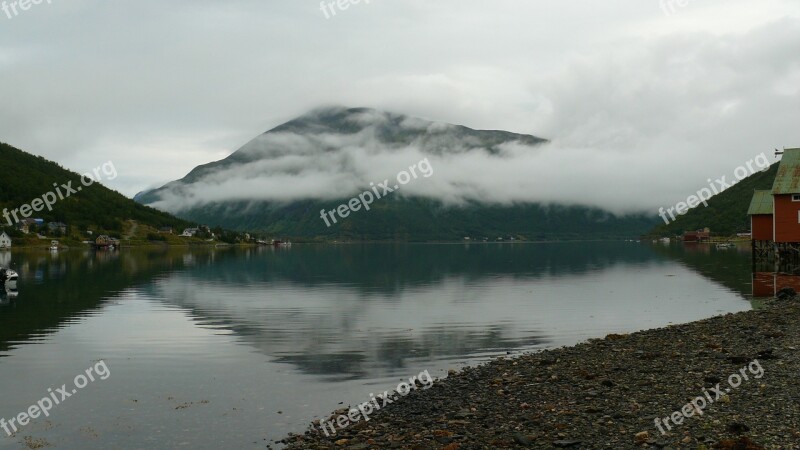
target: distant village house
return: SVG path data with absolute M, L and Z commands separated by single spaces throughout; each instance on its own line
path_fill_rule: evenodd
M 107 235 L 101 235 L 96 238 L 95 243 L 97 247 L 103 248 L 111 246 L 119 246 L 120 241 L 118 239 L 111 237 Z
M 710 228 L 704 228 L 706 229 L 685 232 L 683 236 L 683 242 L 708 242 L 710 239 Z
M 186 228 L 181 235 L 183 237 L 195 237 L 198 232 L 198 228 Z
M 43 219 L 26 218 L 16 223 L 15 228 L 24 234 L 29 234 L 31 231 L 31 227 L 39 227 L 45 224 Z
M 12 241 L 10 237 L 4 232 L 0 234 L 0 249 L 6 249 L 11 248 L 12 245 Z

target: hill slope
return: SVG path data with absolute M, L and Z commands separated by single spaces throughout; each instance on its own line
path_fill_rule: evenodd
M 229 229 L 262 231 L 278 236 L 329 239 L 417 241 L 459 240 L 464 237 L 491 239 L 513 237 L 526 240 L 557 240 L 600 239 L 637 237 L 653 226 L 658 219 L 641 215 L 620 217 L 600 209 L 575 206 L 545 205 L 533 204 L 509 206 L 471 204 L 459 207 L 447 206 L 438 201 L 415 198 L 388 198 L 374 204 L 370 212 L 358 211 L 328 229 L 320 217 L 320 210 L 346 203 L 345 199 L 330 201 L 307 200 L 284 204 L 267 202 L 214 204 L 184 212 L 183 217 L 202 223 L 212 223 Z
M 685 231 L 695 230 L 709 227 L 714 234 L 732 235 L 738 232 L 746 232 L 750 230 L 750 222 L 747 212 L 754 190 L 768 190 L 772 188 L 779 164 L 775 163 L 766 172 L 758 172 L 742 180 L 709 200 L 707 207 L 700 206 L 688 211 L 684 216 L 678 216 L 676 220 L 668 225 L 662 224 L 652 229 L 651 234 L 661 236 L 671 236 L 681 234 Z
M 30 217 L 41 218 L 48 222 L 52 221 L 66 223 L 73 234 L 89 229 L 111 234 L 117 234 L 122 231 L 124 221 L 131 220 L 156 228 L 164 226 L 179 227 L 188 226 L 187 222 L 163 212 L 137 203 L 117 192 L 95 183 L 87 187 L 82 186 L 79 174 L 66 170 L 54 162 L 30 154 L 0 142 L 0 212 L 4 207 L 9 210 L 16 209 L 56 189 L 53 184 L 63 185 L 71 181 L 73 188 L 82 187 L 81 192 L 76 192 L 54 204 L 50 212 L 46 207 L 40 212 L 34 212 Z M 10 228 L 7 219 L 0 215 L 0 228 Z M 62 187 L 62 193 L 66 193 Z
M 330 210 L 348 201 L 351 196 L 368 189 L 369 180 L 381 180 L 383 176 L 373 178 L 373 171 L 384 173 L 427 155 L 451 162 L 463 157 L 485 162 L 501 160 L 514 151 L 529 154 L 547 140 L 533 136 L 493 130 L 479 130 L 363 108 L 329 108 L 314 111 L 264 133 L 223 160 L 196 167 L 185 177 L 157 189 L 137 195 L 135 200 L 173 213 L 186 219 L 237 230 L 265 231 L 277 235 L 307 238 L 377 240 L 454 240 L 469 236 L 475 238 L 520 237 L 526 239 L 582 239 L 638 236 L 656 225 L 656 219 L 642 215 L 618 216 L 595 208 L 509 201 L 502 193 L 485 201 L 485 186 L 471 184 L 469 178 L 449 186 L 456 195 L 473 194 L 464 201 L 447 203 L 438 197 L 443 185 L 392 195 L 374 203 L 371 210 L 355 213 L 328 228 L 320 217 L 321 209 Z M 514 193 L 513 183 L 495 183 Z

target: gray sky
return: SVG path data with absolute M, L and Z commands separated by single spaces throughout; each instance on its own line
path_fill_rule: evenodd
M 572 1 L 506 0 L 373 0 L 356 4 L 326 20 L 317 0 L 136 1 L 46 0 L 10 18 L 0 10 L 0 140 L 83 172 L 112 159 L 120 176 L 106 184 L 128 195 L 183 176 L 196 165 L 223 158 L 260 133 L 320 105 L 365 106 L 483 129 L 504 129 L 554 140 L 539 156 L 522 161 L 550 187 L 569 180 L 581 182 L 568 197 L 615 209 L 667 207 L 705 186 L 707 179 L 731 174 L 738 165 L 778 146 L 800 146 L 800 6 L 796 0 L 691 0 L 681 8 L 676 0 Z M 491 175 L 502 179 L 504 166 Z

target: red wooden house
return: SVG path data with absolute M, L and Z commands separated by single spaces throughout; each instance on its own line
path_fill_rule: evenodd
M 800 148 L 784 150 L 771 191 L 757 190 L 754 194 L 748 212 L 751 218 L 752 241 L 762 241 L 769 241 L 778 244 L 800 244 Z
M 773 199 L 773 229 L 774 243 L 800 243 L 800 148 L 785 150 L 777 172 L 772 191 Z
M 684 242 L 708 242 L 710 239 L 710 228 L 705 228 L 705 229 L 693 231 L 689 231 L 685 232 L 682 238 Z
M 771 190 L 756 190 L 749 206 L 748 214 L 751 220 L 751 239 L 755 241 L 773 241 L 773 199 Z

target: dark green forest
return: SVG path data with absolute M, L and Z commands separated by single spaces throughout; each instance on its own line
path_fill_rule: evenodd
M 701 205 L 691 210 L 668 225 L 665 225 L 661 220 L 661 225 L 652 230 L 652 234 L 660 236 L 671 236 L 681 234 L 685 231 L 690 231 L 709 227 L 713 234 L 726 236 L 741 232 L 750 232 L 750 221 L 747 212 L 754 190 L 771 190 L 778 168 L 778 163 L 771 166 L 766 172 L 757 172 L 710 199 L 707 207 Z
M 397 196 L 384 198 L 372 204 L 370 211 L 356 211 L 328 227 L 320 217 L 321 209 L 330 210 L 348 200 L 330 201 L 309 200 L 292 202 L 288 204 L 235 202 L 197 207 L 185 213 L 185 218 L 237 230 L 255 230 L 277 236 L 299 237 L 323 240 L 424 241 L 453 241 L 469 237 L 474 240 L 514 237 L 521 240 L 563 240 L 635 238 L 652 228 L 656 223 L 656 218 L 643 215 L 617 216 L 599 209 L 577 206 L 525 204 L 504 206 L 496 205 L 470 204 L 459 206 L 446 206 L 437 201 L 417 198 L 405 198 Z
M 77 234 L 89 229 L 99 233 L 118 234 L 122 231 L 124 220 L 132 220 L 154 227 L 170 226 L 177 228 L 188 226 L 187 222 L 153 208 L 142 205 L 98 183 L 83 188 L 80 179 L 80 175 L 65 169 L 56 163 L 39 156 L 35 156 L 6 144 L 0 142 L 0 213 L 4 207 L 9 210 L 16 209 L 56 189 L 53 184 L 60 186 L 71 181 L 73 189 L 82 186 L 82 190 L 56 202 L 50 212 L 46 207 L 40 212 L 34 212 L 30 217 L 43 219 L 47 222 L 62 222 L 68 225 L 68 234 Z M 0 215 L 0 226 L 10 233 L 10 227 L 5 218 Z

